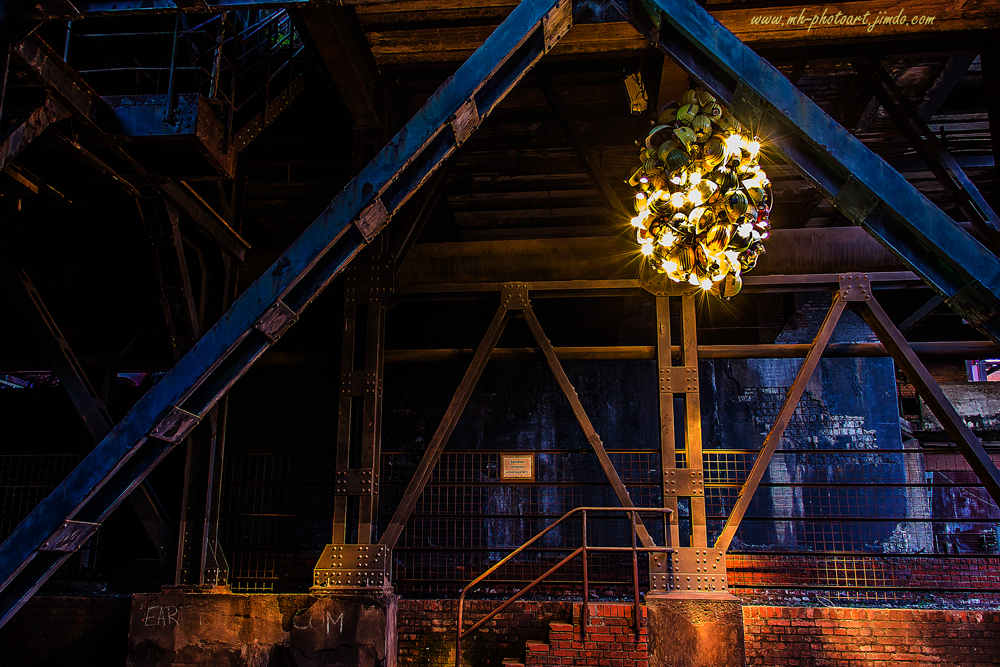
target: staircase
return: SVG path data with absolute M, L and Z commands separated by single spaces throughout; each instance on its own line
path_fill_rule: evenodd
M 638 642 L 634 632 L 633 609 L 632 604 L 600 603 L 590 603 L 586 636 L 582 637 L 581 616 L 581 604 L 574 604 L 573 624 L 558 622 L 550 622 L 548 642 L 527 641 L 523 663 L 516 658 L 506 658 L 502 663 L 504 667 L 529 667 L 547 665 L 572 665 L 594 667 L 602 666 L 617 667 L 648 667 L 646 616 L 646 606 L 641 606 L 642 622 Z

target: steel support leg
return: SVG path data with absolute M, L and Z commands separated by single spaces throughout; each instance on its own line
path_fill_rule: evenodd
M 866 291 L 867 297 L 859 300 L 859 313 L 877 336 L 931 409 L 980 480 L 995 503 L 1000 507 L 1000 472 L 980 441 L 957 412 L 900 332 L 872 295 L 870 287 Z
M 4 624 L 69 554 L 47 550 L 52 538 L 64 533 L 67 520 L 92 524 L 102 521 L 176 444 L 182 441 L 248 368 L 294 323 L 298 316 L 378 232 L 446 157 L 462 144 L 531 67 L 558 42 L 572 24 L 572 3 L 568 0 L 526 0 L 519 4 L 478 50 L 454 73 L 367 167 L 341 193 L 276 262 L 235 303 L 162 380 L 137 402 L 130 413 L 46 499 L 36 508 L 0 546 L 0 624 Z
M 680 343 L 680 365 L 674 366 L 671 352 L 670 297 L 656 296 L 657 354 L 660 413 L 662 482 L 664 506 L 672 509 L 670 543 L 676 551 L 670 555 L 652 554 L 649 559 L 651 592 L 671 592 L 696 593 L 704 596 L 729 595 L 724 551 L 708 544 L 701 423 L 696 311 L 696 296 L 680 296 L 680 330 L 676 333 Z M 682 397 L 684 406 L 683 441 L 684 466 L 679 466 L 677 460 L 678 437 L 674 401 L 677 396 Z M 689 510 L 690 531 L 684 535 L 680 532 L 679 518 L 682 501 Z
M 574 416 L 592 447 L 607 478 L 623 507 L 634 507 L 626 488 L 609 457 L 599 436 L 596 432 L 562 366 L 551 343 L 545 335 L 531 308 L 526 284 L 523 288 L 524 305 L 522 310 L 524 318 L 541 349 L 551 370 L 555 376 L 557 383 L 570 403 Z M 646 548 L 655 546 L 640 517 L 635 516 L 635 531 Z
M 772 458 L 774 452 L 778 445 L 817 366 L 841 316 L 847 304 L 846 294 L 852 289 L 842 282 L 840 291 L 834 294 L 832 304 L 792 385 L 789 389 L 785 400 L 741 489 L 736 503 L 722 531 L 716 541 L 715 548 L 724 551 L 728 549 Z
M 501 304 L 476 352 L 470 365 L 432 438 L 417 470 L 379 543 L 380 548 L 386 554 L 392 549 L 405 527 L 407 521 L 434 469 L 461 415 L 510 316 L 510 311 L 520 311 L 539 345 L 562 391 L 570 402 L 574 415 L 595 452 L 602 468 L 623 507 L 634 507 L 627 490 L 613 466 L 574 389 L 556 356 L 554 349 L 541 328 L 530 306 L 526 284 L 513 283 L 504 285 L 501 295 Z M 655 546 L 641 520 L 637 516 L 636 521 L 638 534 L 645 547 Z
M 336 445 L 336 461 L 333 530 L 332 541 L 325 548 L 314 571 L 314 590 L 381 588 L 386 585 L 386 549 L 372 548 L 377 515 L 381 448 L 382 376 L 384 356 L 385 302 L 392 293 L 394 262 L 391 254 L 373 254 L 360 257 L 345 271 L 344 331 L 342 345 L 339 409 Z
M 6 277 L 9 291 L 22 315 L 28 323 L 48 360 L 95 442 L 100 442 L 112 429 L 113 421 L 104 403 L 98 396 L 73 351 L 28 275 L 23 270 Z M 165 578 L 171 576 L 177 544 L 173 525 L 149 484 L 144 482 L 128 497 L 157 550 Z

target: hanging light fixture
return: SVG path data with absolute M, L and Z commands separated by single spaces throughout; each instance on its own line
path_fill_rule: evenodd
M 742 287 L 742 273 L 754 268 L 768 235 L 770 210 L 773 202 L 770 182 L 759 164 L 760 140 L 744 127 L 707 91 L 697 87 L 686 92 L 681 100 L 663 106 L 640 151 L 639 162 L 632 170 L 628 182 L 636 191 L 634 206 L 636 214 L 631 221 L 642 254 L 654 269 L 676 282 L 681 282 L 709 290 L 719 283 L 719 294 L 724 297 L 735 295 Z
M 642 79 L 640 71 L 637 71 L 627 75 L 624 79 L 624 83 L 629 97 L 632 114 L 639 114 L 646 111 L 648 104 L 648 97 Z

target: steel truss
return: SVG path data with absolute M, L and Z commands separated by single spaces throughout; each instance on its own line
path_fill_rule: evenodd
M 387 223 L 391 216 L 469 135 L 535 63 L 556 44 L 572 25 L 574 4 L 569 0 L 525 0 L 271 267 L 235 303 L 158 384 L 146 394 L 89 456 L 24 520 L 0 548 L 0 623 L 4 624 L 111 511 L 139 485 L 152 468 L 202 420 L 239 377 L 296 321 L 297 317 Z M 738 120 L 761 134 L 851 219 L 866 228 L 941 295 L 951 307 L 994 340 L 1000 340 L 1000 262 L 902 178 L 692 0 L 575 2 L 577 11 L 595 10 L 598 15 L 621 14 L 732 109 Z M 207 3 L 182 4 L 173 8 L 211 12 Z

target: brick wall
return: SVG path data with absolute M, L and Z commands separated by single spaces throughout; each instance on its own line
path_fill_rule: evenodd
M 747 665 L 849 667 L 889 667 L 893 665 L 953 665 L 1000 664 L 1000 612 L 909 609 L 855 609 L 831 607 L 783 607 L 743 606 Z
M 78 597 L 36 596 L 28 601 L 0 631 L 0 665 L 17 665 L 21 667 L 64 667 L 68 665 L 125 665 L 131 600 L 129 596 L 115 597 Z
M 540 601 L 516 602 L 485 626 L 485 631 L 477 633 L 463 642 L 463 657 L 468 664 L 499 667 L 505 657 L 523 660 L 527 641 L 548 642 L 549 622 L 573 622 L 574 605 L 570 602 Z M 454 665 L 455 632 L 457 627 L 457 600 L 410 600 L 402 599 L 400 603 L 398 617 L 399 649 L 399 664 L 423 667 Z M 497 606 L 500 601 L 486 600 L 470 600 L 465 603 L 464 618 L 477 621 Z
M 634 629 L 633 610 L 632 605 L 590 603 L 586 637 L 582 633 L 579 615 L 580 604 L 574 605 L 577 612 L 573 624 L 551 622 L 548 643 L 528 642 L 524 665 L 528 667 L 544 665 L 569 665 L 591 667 L 648 667 L 648 658 L 646 636 L 646 606 L 640 607 L 644 623 L 637 641 Z

